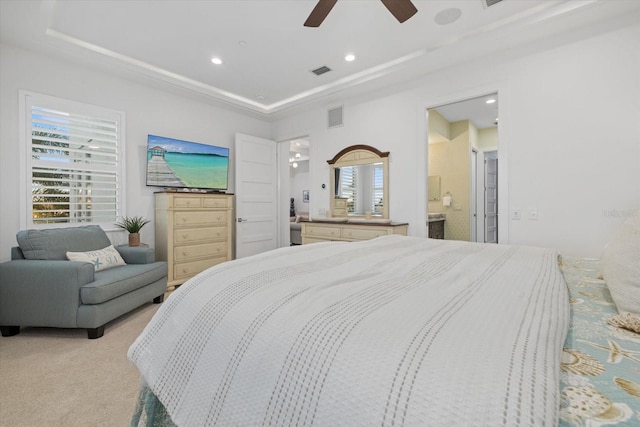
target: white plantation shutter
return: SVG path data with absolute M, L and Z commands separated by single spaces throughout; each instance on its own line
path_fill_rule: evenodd
M 357 169 L 350 166 L 341 168 L 340 177 L 340 196 L 346 198 L 347 198 L 347 212 L 352 214 L 356 212 L 358 200 L 358 193 L 357 189 L 358 183 Z
M 383 215 L 384 211 L 383 197 L 384 191 L 383 192 L 384 180 L 384 169 L 382 163 L 377 163 L 373 165 L 372 183 L 372 187 L 371 191 L 372 197 L 370 210 L 373 215 Z
M 370 211 L 375 216 L 379 216 L 384 214 L 383 192 L 384 184 L 384 168 L 382 163 L 376 163 L 372 164 L 363 164 L 356 166 L 345 166 L 340 168 L 340 197 L 347 198 L 347 209 L 348 213 L 358 215 L 365 215 L 366 211 Z
M 94 223 L 113 226 L 123 208 L 122 149 L 122 131 L 123 113 L 97 107 L 31 93 L 25 96 L 25 117 L 27 156 L 27 173 L 30 187 L 27 191 L 30 197 L 27 203 L 27 225 Z

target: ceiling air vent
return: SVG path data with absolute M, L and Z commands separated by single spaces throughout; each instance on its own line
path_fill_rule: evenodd
M 343 125 L 343 106 L 332 108 L 328 110 L 328 128 L 338 127 Z
M 481 0 L 485 8 L 490 7 L 504 0 Z
M 322 66 L 318 68 L 311 71 L 316 75 L 319 76 L 332 70 L 328 67 L 326 66 Z

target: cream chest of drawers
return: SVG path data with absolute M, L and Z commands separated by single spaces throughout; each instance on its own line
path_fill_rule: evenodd
M 232 259 L 232 226 L 233 195 L 221 194 L 201 194 L 163 192 L 155 194 L 155 242 L 157 259 L 167 261 L 168 265 L 168 290 L 173 289 L 198 273 L 209 267 Z
M 302 222 L 302 244 L 326 241 L 356 241 L 367 240 L 382 236 L 395 234 L 406 235 L 408 224 L 404 223 L 376 224 L 360 224 L 314 221 L 308 222 Z

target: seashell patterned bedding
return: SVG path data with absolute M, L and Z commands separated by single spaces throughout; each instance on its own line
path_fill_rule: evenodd
M 600 263 L 597 259 L 571 258 L 561 258 L 560 267 L 570 290 L 571 323 L 563 351 L 561 363 L 561 395 L 560 426 L 640 426 L 640 334 L 633 332 L 618 321 L 618 312 L 604 281 L 599 279 Z

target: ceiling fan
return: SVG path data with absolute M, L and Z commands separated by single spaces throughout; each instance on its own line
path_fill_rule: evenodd
M 391 13 L 401 24 L 414 15 L 417 11 L 416 7 L 412 4 L 411 0 L 381 0 L 381 1 Z M 338 0 L 318 0 L 318 2 L 305 22 L 303 26 L 310 27 L 319 27 Z

